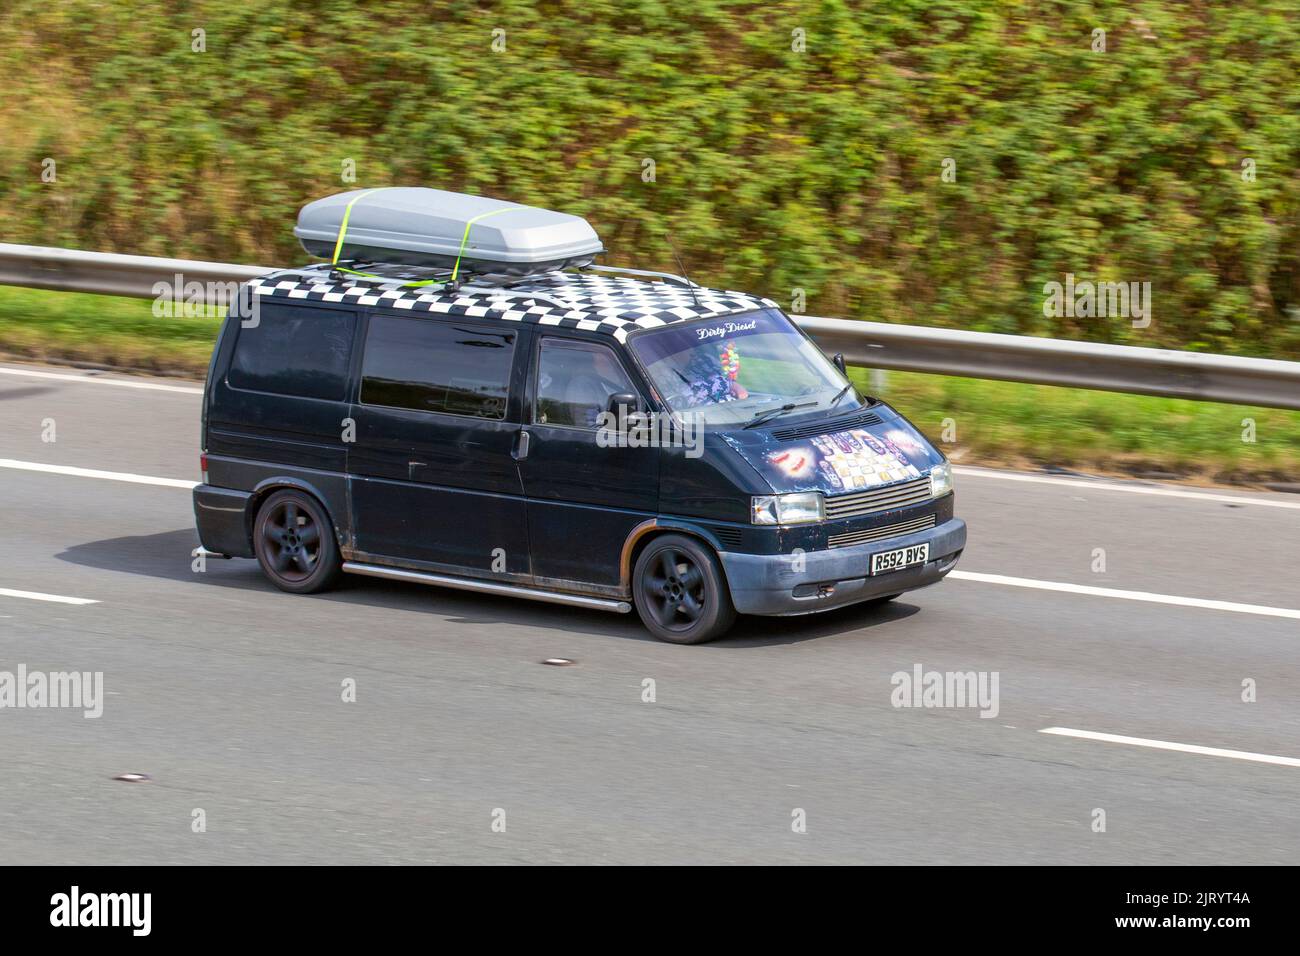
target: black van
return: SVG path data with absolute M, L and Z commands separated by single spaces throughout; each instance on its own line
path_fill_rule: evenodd
M 940 580 L 955 566 L 966 541 L 965 523 L 954 516 L 951 471 L 944 457 L 889 405 L 860 395 L 833 362 L 770 300 L 700 287 L 678 277 L 594 267 L 514 278 L 496 285 L 407 284 L 326 265 L 274 273 L 249 283 L 222 327 L 206 383 L 202 431 L 204 482 L 193 491 L 200 542 L 212 554 L 256 558 L 275 586 L 296 593 L 319 592 L 347 572 L 621 612 L 636 608 L 649 631 L 668 642 L 697 643 L 722 635 L 738 614 L 799 615 L 858 602 L 881 602 Z

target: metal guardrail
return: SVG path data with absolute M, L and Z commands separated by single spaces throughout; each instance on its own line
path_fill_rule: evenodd
M 870 367 L 1300 410 L 1300 363 L 1188 352 L 794 315 L 795 319 L 827 353 L 842 352 L 849 364 Z M 266 267 L 91 252 L 0 243 L 0 284 L 147 298 L 157 297 L 156 282 L 174 283 L 179 274 L 184 282 L 215 283 L 242 282 L 275 269 Z
M 1300 362 L 1294 362 L 1031 337 L 802 316 L 794 317 L 827 353 L 842 352 L 851 365 L 1209 401 L 1300 410 Z
M 242 282 L 275 270 L 271 267 L 248 266 L 199 261 L 105 253 L 0 243 L 0 284 L 63 291 L 73 291 L 155 299 L 158 294 L 154 287 L 157 282 L 174 282 L 178 273 L 187 282 L 211 283 Z

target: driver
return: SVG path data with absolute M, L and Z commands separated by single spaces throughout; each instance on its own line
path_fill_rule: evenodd
M 607 352 L 601 350 L 590 353 L 593 358 L 591 370 L 585 374 L 575 375 L 566 390 L 565 403 L 571 411 L 574 419 L 571 424 L 593 428 L 597 427 L 599 415 L 606 411 L 610 396 L 617 393 L 630 391 L 623 370 Z
M 709 349 L 699 349 L 692 356 L 683 378 L 687 386 L 685 404 L 692 406 L 706 405 L 747 398 L 748 392 L 738 381 L 740 359 L 733 341 L 727 341 L 716 354 L 711 355 Z

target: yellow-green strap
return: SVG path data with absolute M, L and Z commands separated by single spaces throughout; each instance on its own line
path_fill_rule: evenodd
M 332 260 L 332 265 L 337 265 L 344 243 L 348 224 L 353 206 L 361 199 L 371 194 L 392 187 L 380 187 L 359 193 L 348 202 L 342 218 Z
M 365 278 L 389 282 L 396 282 L 397 280 L 390 277 L 357 271 L 336 265 L 333 269 L 338 272 Z M 447 280 L 437 279 L 425 280 L 401 283 L 402 287 L 411 288 L 420 287 L 437 284 L 446 284 Z
M 480 220 L 496 214 L 511 211 L 520 207 L 514 206 L 509 206 L 486 212 L 468 220 L 466 224 L 462 241 L 449 281 L 456 282 L 460 262 L 466 247 L 471 226 L 476 222 Z
M 368 195 L 393 187 L 378 187 L 360 193 L 352 198 L 346 206 L 341 222 L 331 265 L 338 271 L 348 274 L 371 279 L 383 280 L 385 277 L 353 270 L 338 266 L 338 263 L 344 243 L 348 224 L 353 206 L 361 199 Z M 438 283 L 443 280 L 428 280 L 403 284 L 408 287 L 419 287 Z

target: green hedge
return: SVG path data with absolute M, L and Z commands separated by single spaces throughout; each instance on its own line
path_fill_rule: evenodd
M 671 268 L 670 234 L 696 281 L 765 292 L 787 305 L 800 287 L 813 314 L 1246 353 L 1300 357 L 1300 3 L 960 2 L 897 0 L 885 3 L 602 0 L 484 3 L 344 0 L 235 2 L 8 0 L 0 28 L 0 223 L 3 240 L 271 264 L 302 261 L 290 225 L 304 201 L 353 186 L 340 180 L 344 160 L 356 161 L 357 185 L 426 184 L 541 204 L 589 216 L 618 263 Z M 1080 279 L 1151 282 L 1154 323 L 1142 331 L 1125 319 L 1046 318 L 1042 285 L 1070 272 Z M 44 158 L 56 160 L 57 183 L 41 182 Z M 206 31 L 206 53 L 191 52 L 193 29 Z M 492 52 L 493 30 L 505 30 L 505 52 Z M 1106 30 L 1106 52 L 1093 52 L 1096 28 Z M 793 30 L 805 31 L 806 51 L 792 50 Z M 643 160 L 655 161 L 655 182 L 643 182 Z M 946 158 L 955 160 L 955 183 L 941 178 Z M 1254 161 L 1255 181 L 1243 179 L 1243 160 Z

